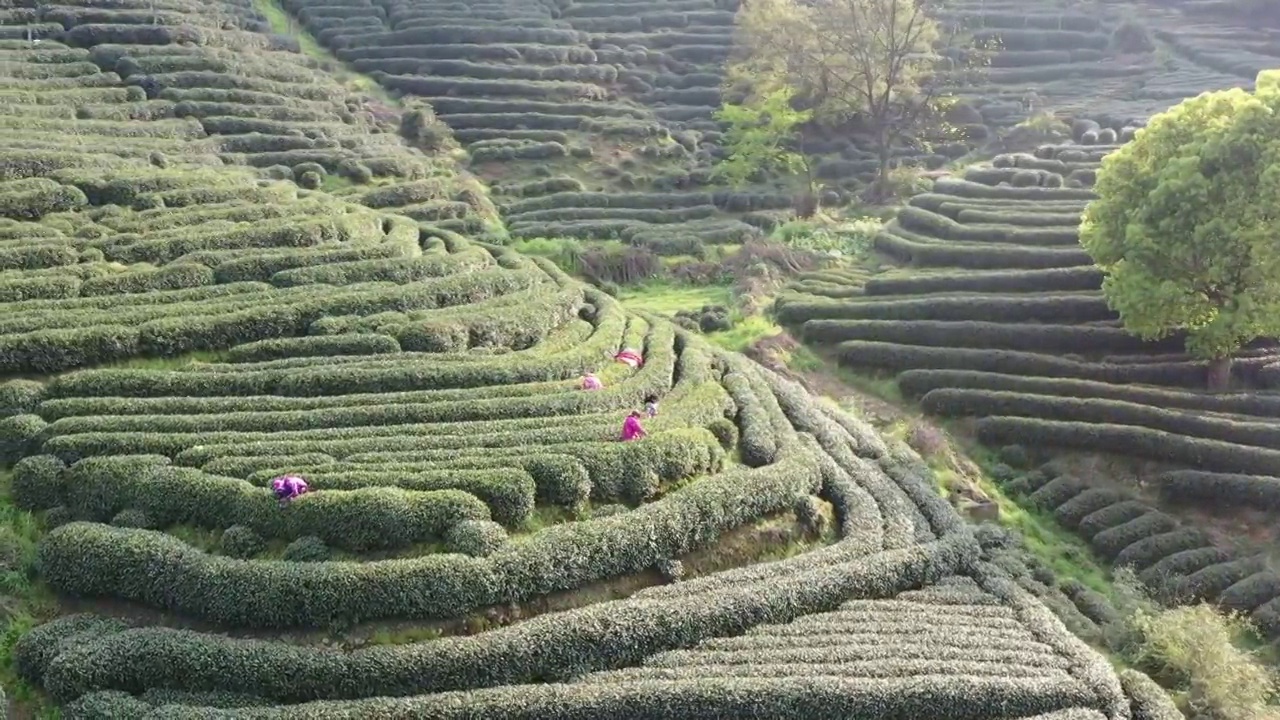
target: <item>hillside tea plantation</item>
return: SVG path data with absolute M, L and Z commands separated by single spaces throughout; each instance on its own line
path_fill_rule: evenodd
M 386 2 L 343 0 L 322 3 L 302 1 L 285 4 L 318 41 L 385 88 L 426 101 L 468 151 L 472 172 L 490 182 L 512 238 L 618 239 L 661 255 L 706 255 L 707 247 L 736 244 L 757 235 L 771 220 L 759 212 L 790 207 L 791 195 L 771 189 L 737 192 L 707 188 L 719 127 L 711 116 L 719 106 L 724 61 L 730 50 L 735 6 L 715 0 L 654 3 L 576 2 L 562 8 L 533 1 L 508 3 Z
M 0 8 L 0 462 L 5 465 L 0 557 L 5 689 L 13 716 L 143 720 L 216 718 L 625 719 L 1174 720 L 1183 716 L 1150 676 L 1116 666 L 1074 633 L 1113 627 L 1116 612 L 1093 587 L 1060 578 L 994 524 L 973 528 L 941 494 L 931 465 L 907 445 L 786 377 L 509 246 L 519 240 L 615 240 L 657 256 L 712 260 L 775 229 L 794 200 L 781 182 L 726 189 L 712 180 L 724 128 L 717 121 L 738 4 L 730 0 L 437 1 L 433 0 L 86 0 L 54 5 L 22 1 Z M 940 18 L 1000 46 L 980 85 L 951 82 L 970 112 L 954 144 L 898 150 L 900 161 L 938 170 L 1026 118 L 1026 86 L 1077 120 L 1073 138 L 958 171 L 911 200 L 875 240 L 875 251 L 910 268 L 874 276 L 828 269 L 800 276 L 777 300 L 777 317 L 851 367 L 887 370 L 934 416 L 976 419 L 978 438 L 992 445 L 1056 446 L 1173 461 L 1157 487 L 1165 498 L 1280 508 L 1280 401 L 1267 393 L 1193 393 L 1204 369 L 1180 355 L 1180 343 L 1142 344 L 1125 333 L 1099 293 L 1101 275 L 1078 245 L 1077 226 L 1099 164 L 1146 116 L 1198 91 L 1247 84 L 1268 61 L 1262 31 L 1233 38 L 1165 7 L 1144 18 L 1170 56 L 1117 62 L 1117 14 L 1036 4 L 962 2 Z M 1280 633 L 1280 580 L 1261 556 L 1239 551 L 1135 495 L 1010 455 L 1002 479 L 1013 495 L 1081 535 L 1099 558 L 1135 568 L 1151 588 L 1249 613 L 1269 635 Z M 831 138 L 817 150 L 827 206 L 846 204 L 877 168 L 865 138 Z M 1280 348 L 1261 342 L 1235 365 L 1241 380 L 1265 388 L 1280 382 Z M 658 398 L 641 440 L 620 442 L 624 417 Z M 271 481 L 284 474 L 304 477 L 311 491 L 281 503 Z M 628 349 L 644 356 L 635 369 L 613 357 Z
M 1042 145 L 1030 153 L 1007 153 L 935 181 L 930 192 L 913 196 L 874 240 L 875 250 L 896 267 L 877 274 L 823 271 L 802 275 L 777 301 L 778 318 L 800 331 L 807 342 L 828 347 L 842 365 L 891 375 L 901 393 L 935 418 L 962 419 L 985 446 L 1002 449 L 994 471 L 1008 493 L 1048 515 L 1087 542 L 1097 558 L 1134 571 L 1154 595 L 1179 602 L 1212 601 L 1229 611 L 1246 614 L 1267 638 L 1279 635 L 1280 584 L 1265 543 L 1274 537 L 1263 528 L 1274 522 L 1280 479 L 1280 393 L 1280 345 L 1263 338 L 1244 348 L 1232 365 L 1233 391 L 1206 394 L 1206 363 L 1186 354 L 1184 333 L 1149 343 L 1126 331 L 1100 291 L 1103 275 L 1079 245 L 1078 226 L 1103 158 L 1133 137 L 1136 128 L 1079 120 L 1072 129 L 1074 142 Z M 1143 464 L 1139 481 L 1127 487 L 1113 468 L 1055 463 L 1034 469 L 1037 456 L 1120 456 Z M 1195 520 L 1220 513 L 1246 522 L 1222 533 L 1199 527 Z M 1154 502 L 1184 509 L 1181 520 L 1156 508 Z

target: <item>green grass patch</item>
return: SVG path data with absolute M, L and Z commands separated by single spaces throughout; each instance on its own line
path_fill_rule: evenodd
M 110 364 L 103 367 L 115 369 L 171 370 L 181 368 L 194 363 L 218 363 L 226 361 L 227 353 L 219 351 L 202 351 L 169 358 L 133 358 Z
M 513 533 L 513 539 L 529 536 L 542 530 L 579 519 L 580 518 L 567 508 L 558 506 L 546 506 L 540 505 L 535 507 L 533 511 L 516 533 Z
M 896 376 L 889 374 L 877 374 L 858 372 L 839 365 L 833 353 L 829 350 L 815 350 L 804 346 L 811 356 L 806 360 L 813 371 L 825 366 L 825 372 L 834 376 L 844 384 L 869 396 L 900 406 L 907 406 L 907 401 L 902 395 L 896 381 Z
M 732 294 L 730 288 L 722 285 L 694 287 L 677 285 L 668 283 L 654 283 L 641 286 L 624 288 L 617 298 L 629 309 L 670 317 L 683 310 L 694 311 L 708 305 L 730 306 L 732 302 Z
M 355 183 L 348 178 L 331 174 L 326 174 L 322 180 L 320 189 L 325 192 L 331 194 L 342 194 L 347 193 L 356 188 Z
M 35 568 L 37 542 L 43 529 L 40 522 L 32 513 L 21 510 L 13 505 L 10 492 L 11 472 L 5 471 L 0 477 L 0 619 L 3 623 L 0 633 L 0 684 L 18 709 L 18 717 L 51 718 L 59 717 L 58 711 L 44 695 L 18 678 L 15 672 L 13 650 L 19 638 L 33 627 L 56 616 L 58 609 L 56 598 L 36 577 Z
M 848 385 L 873 396 L 891 403 L 900 404 L 905 402 L 897 383 L 892 377 L 863 375 L 841 367 L 837 372 L 837 376 Z
M 563 271 L 571 275 L 578 275 L 580 268 L 579 259 L 585 248 L 582 242 L 574 239 L 558 238 L 532 238 L 513 241 L 509 245 L 512 249 L 524 255 L 544 258 L 552 262 Z M 501 228 L 502 235 L 506 235 L 505 228 Z M 494 239 L 500 239 L 500 235 Z
M 803 373 L 823 371 L 826 367 L 824 360 L 808 346 L 799 345 L 794 350 L 782 353 L 780 359 L 786 367 L 794 371 Z
M 288 13 L 283 7 L 273 0 L 254 0 L 253 5 L 267 20 L 273 32 L 280 35 L 291 36 L 297 38 L 303 54 L 318 60 L 328 60 L 333 59 L 327 50 L 320 45 L 316 39 L 303 29 Z
M 437 639 L 445 635 L 440 628 L 427 626 L 419 626 L 394 629 L 388 628 L 380 628 L 372 633 L 368 639 L 368 644 L 375 645 L 401 645 Z
M 707 305 L 716 305 L 730 308 L 731 327 L 727 330 L 710 333 L 705 336 L 713 343 L 727 350 L 740 352 L 762 339 L 782 333 L 782 328 L 767 317 L 760 315 L 744 316 L 734 308 L 732 289 L 726 285 L 702 286 L 686 286 L 667 283 L 652 283 L 641 286 L 624 288 L 618 298 L 628 309 L 670 317 L 681 311 L 696 311 Z
M 999 524 L 1018 533 L 1023 539 L 1027 549 L 1047 564 L 1058 577 L 1075 579 L 1096 591 L 1111 598 L 1115 594 L 1110 572 L 1096 560 L 1087 545 L 1072 533 L 1058 525 L 1052 517 L 1034 510 L 1021 507 L 999 487 L 986 471 L 991 460 L 971 451 L 970 456 L 985 470 L 978 486 L 1000 506 Z
M 1058 525 L 1051 516 L 1021 506 L 992 479 L 990 470 L 997 462 L 992 451 L 974 442 L 958 443 L 956 439 L 965 436 L 954 427 L 943 423 L 952 444 L 946 451 L 926 458 L 938 479 L 939 491 L 945 493 L 951 485 L 954 472 L 945 457 L 946 453 L 961 452 L 983 471 L 976 485 L 1000 507 L 999 523 L 1023 537 L 1027 550 L 1046 563 L 1058 577 L 1074 579 L 1109 597 L 1115 596 L 1109 570 L 1095 559 L 1087 545 L 1072 533 Z M 909 404 L 903 397 L 893 376 L 864 374 L 845 369 L 831 369 L 833 373 L 844 383 L 868 395 L 905 409 Z M 831 360 L 808 350 L 807 365 Z M 902 422 L 884 432 L 891 435 L 905 431 L 909 423 Z M 909 414 L 919 414 L 913 407 Z
M 767 318 L 759 315 L 755 315 L 739 319 L 735 318 L 733 326 L 728 330 L 712 333 L 707 336 L 713 343 L 727 350 L 741 352 L 763 339 L 777 335 L 782 332 L 782 328 Z
M 394 97 L 375 81 L 368 77 L 350 70 L 338 60 L 308 32 L 275 0 L 253 0 L 253 5 L 267 20 L 273 32 L 282 35 L 295 37 L 298 41 L 302 53 L 324 64 L 325 71 L 350 90 L 367 94 L 392 105 L 398 104 Z

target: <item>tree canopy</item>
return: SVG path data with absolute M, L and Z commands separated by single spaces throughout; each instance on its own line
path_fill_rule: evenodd
M 1210 384 L 1224 384 L 1231 356 L 1254 338 L 1280 336 L 1280 70 L 1261 73 L 1253 93 L 1238 89 L 1202 94 L 1152 118 L 1135 139 L 1104 159 L 1095 186 L 1098 198 L 1085 209 L 1080 242 L 1104 272 L 1103 292 L 1128 329 L 1142 338 L 1155 339 L 1186 331 L 1188 352 L 1214 362 Z
M 783 86 L 762 96 L 753 97 L 741 104 L 726 103 L 716 114 L 716 119 L 727 126 L 724 141 L 727 157 L 716 166 L 715 175 L 735 186 L 745 184 L 758 174 L 773 174 L 785 176 L 802 175 L 805 181 L 806 210 L 815 194 L 812 169 L 807 156 L 794 150 L 799 138 L 797 127 L 811 119 L 811 112 L 794 110 L 791 105 L 792 89 Z
M 945 61 L 938 51 L 944 32 L 931 15 L 942 3 L 928 0 L 754 0 L 744 4 L 738 15 L 736 44 L 741 52 L 730 67 L 730 75 L 762 97 L 785 87 L 791 91 L 800 106 L 812 111 L 815 122 L 834 127 L 855 118 L 862 121 L 872 135 L 880 161 L 878 178 L 884 181 L 895 145 L 939 124 L 941 104 L 934 77 Z M 965 57 L 977 57 L 977 53 L 957 53 Z

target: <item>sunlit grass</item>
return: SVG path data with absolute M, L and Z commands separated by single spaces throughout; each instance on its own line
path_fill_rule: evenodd
M 47 698 L 18 678 L 15 672 L 13 650 L 19 638 L 33 627 L 57 615 L 56 601 L 51 592 L 35 578 L 36 547 L 41 531 L 40 524 L 32 513 L 21 510 L 13 505 L 10 492 L 11 472 L 4 472 L 0 477 L 0 610 L 3 620 L 0 630 L 0 684 L 10 698 L 32 717 L 45 718 L 58 717 L 57 711 Z
M 778 335 L 782 332 L 782 328 L 767 318 L 758 315 L 754 315 L 734 322 L 733 326 L 728 330 L 711 333 L 707 337 L 715 344 L 727 350 L 738 352 L 744 351 L 760 340 Z
M 339 61 L 296 21 L 288 13 L 276 0 L 253 0 L 253 5 L 267 20 L 273 32 L 277 34 L 294 37 L 298 40 L 301 53 L 313 59 L 327 64 L 326 71 L 334 78 L 350 90 L 370 95 L 390 104 L 396 104 L 394 98 L 381 86 L 371 78 L 348 69 Z
M 641 286 L 624 288 L 620 293 L 618 298 L 628 309 L 662 315 L 670 317 L 683 310 L 695 311 L 707 305 L 719 305 L 728 307 L 732 302 L 731 288 L 722 285 L 708 286 L 684 286 L 665 283 L 653 283 Z
M 195 363 L 216 363 L 225 361 L 228 353 L 217 351 L 201 351 L 170 358 L 132 358 L 109 364 L 104 367 L 120 369 L 171 370 L 180 368 Z

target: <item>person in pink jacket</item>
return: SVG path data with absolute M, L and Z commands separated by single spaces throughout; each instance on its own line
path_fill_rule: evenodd
M 581 385 L 581 389 L 585 391 L 591 391 L 603 389 L 603 384 L 594 373 L 587 373 L 583 378 Z
M 271 483 L 272 489 L 276 497 L 282 506 L 309 491 L 307 484 L 302 478 L 295 476 L 281 476 L 273 479 Z
M 621 437 L 621 441 L 629 441 L 641 439 L 647 435 L 640 423 L 641 411 L 632 411 L 624 422 Z
M 637 369 L 644 366 L 644 362 L 643 357 L 640 352 L 632 349 L 626 349 L 614 355 L 614 359 L 619 362 L 626 364 L 632 368 Z

